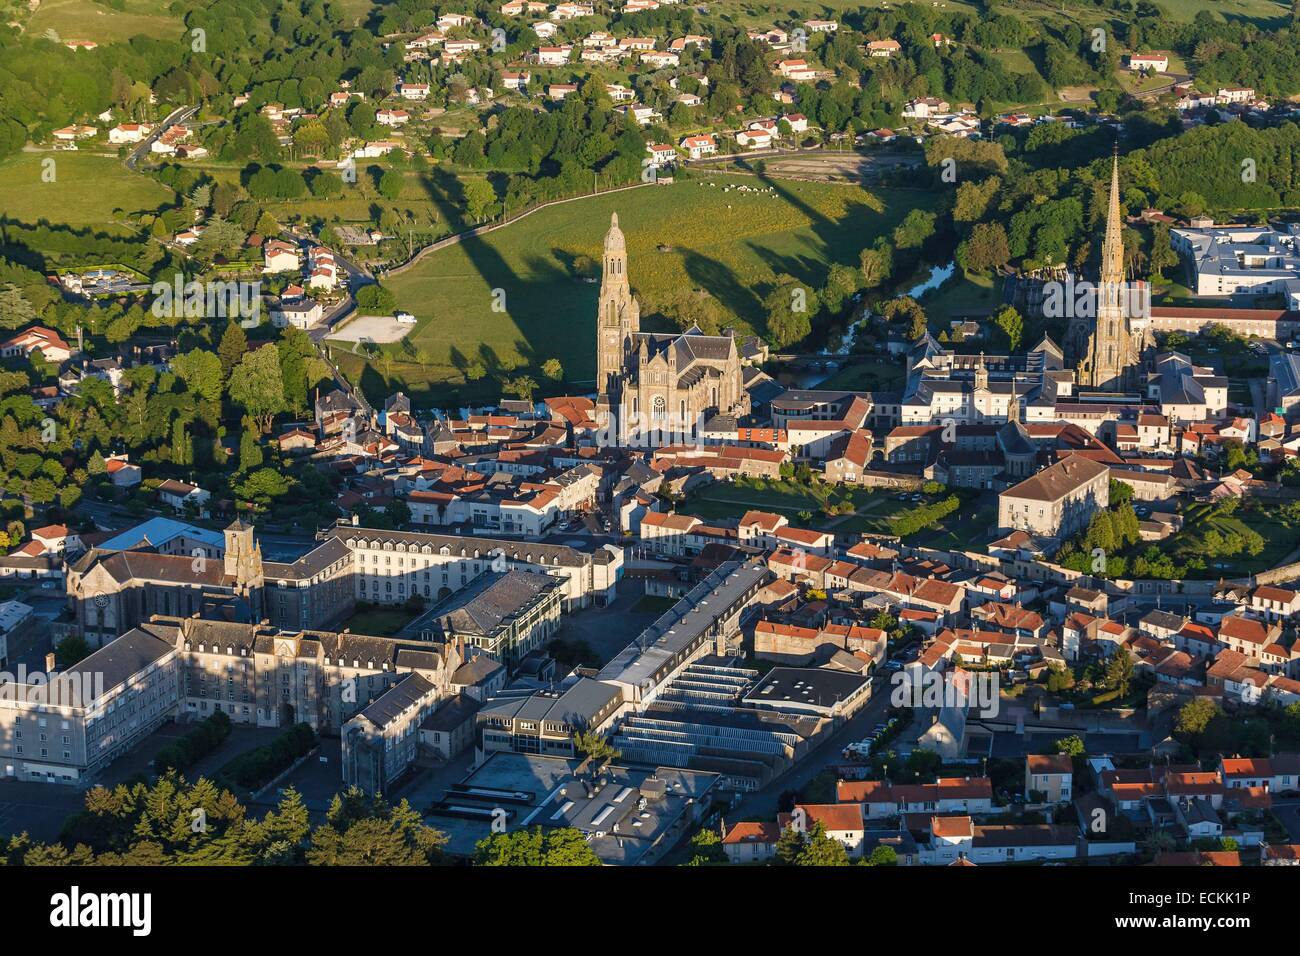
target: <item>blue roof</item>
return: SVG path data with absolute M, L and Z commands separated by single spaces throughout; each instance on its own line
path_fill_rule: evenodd
M 160 547 L 176 537 L 185 536 L 224 550 L 225 544 L 224 534 L 162 516 L 148 520 L 115 536 L 97 546 L 100 550 L 130 550 L 145 546 Z

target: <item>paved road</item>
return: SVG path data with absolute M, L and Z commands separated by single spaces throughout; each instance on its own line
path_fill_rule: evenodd
M 134 171 L 141 158 L 149 154 L 152 143 L 171 125 L 184 122 L 198 111 L 198 106 L 181 106 L 174 110 L 165 119 L 155 126 L 154 131 L 142 140 L 140 144 L 129 154 L 125 161 L 126 167 Z

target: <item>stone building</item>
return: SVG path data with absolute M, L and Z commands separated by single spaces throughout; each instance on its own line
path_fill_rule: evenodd
M 626 242 L 615 213 L 604 240 L 603 269 L 596 326 L 597 378 L 597 420 L 605 423 L 617 444 L 655 445 L 670 444 L 696 435 L 698 428 L 716 414 L 743 416 L 750 411 L 748 395 L 744 388 L 738 343 L 732 335 L 704 335 L 697 327 L 680 334 L 648 333 L 640 330 L 640 308 L 629 284 Z
M 261 620 L 264 612 L 262 555 L 250 525 L 238 520 L 225 529 L 224 553 L 216 559 L 206 553 L 184 554 L 161 553 L 144 545 L 137 549 L 107 551 L 93 548 L 67 569 L 66 593 L 75 624 L 92 648 L 100 647 L 157 614 L 185 617 L 195 614 L 218 619 L 248 622 Z

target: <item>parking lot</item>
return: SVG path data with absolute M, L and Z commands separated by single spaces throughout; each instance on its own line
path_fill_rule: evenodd
M 0 835 L 14 835 L 26 832 L 36 841 L 47 842 L 57 839 L 66 818 L 84 808 L 84 791 L 79 788 L 60 784 L 7 780 L 0 780 Z
M 414 329 L 416 325 L 400 323 L 393 316 L 357 316 L 332 330 L 328 337 L 330 341 L 361 343 L 369 342 L 379 344 L 398 342 Z

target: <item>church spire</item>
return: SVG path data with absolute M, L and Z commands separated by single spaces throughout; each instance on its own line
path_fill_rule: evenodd
M 1124 275 L 1123 262 L 1122 227 L 1119 185 L 1118 162 L 1118 142 L 1116 142 L 1112 165 L 1112 173 L 1106 226 L 1101 259 L 1101 280 L 1103 284 L 1122 282 Z

